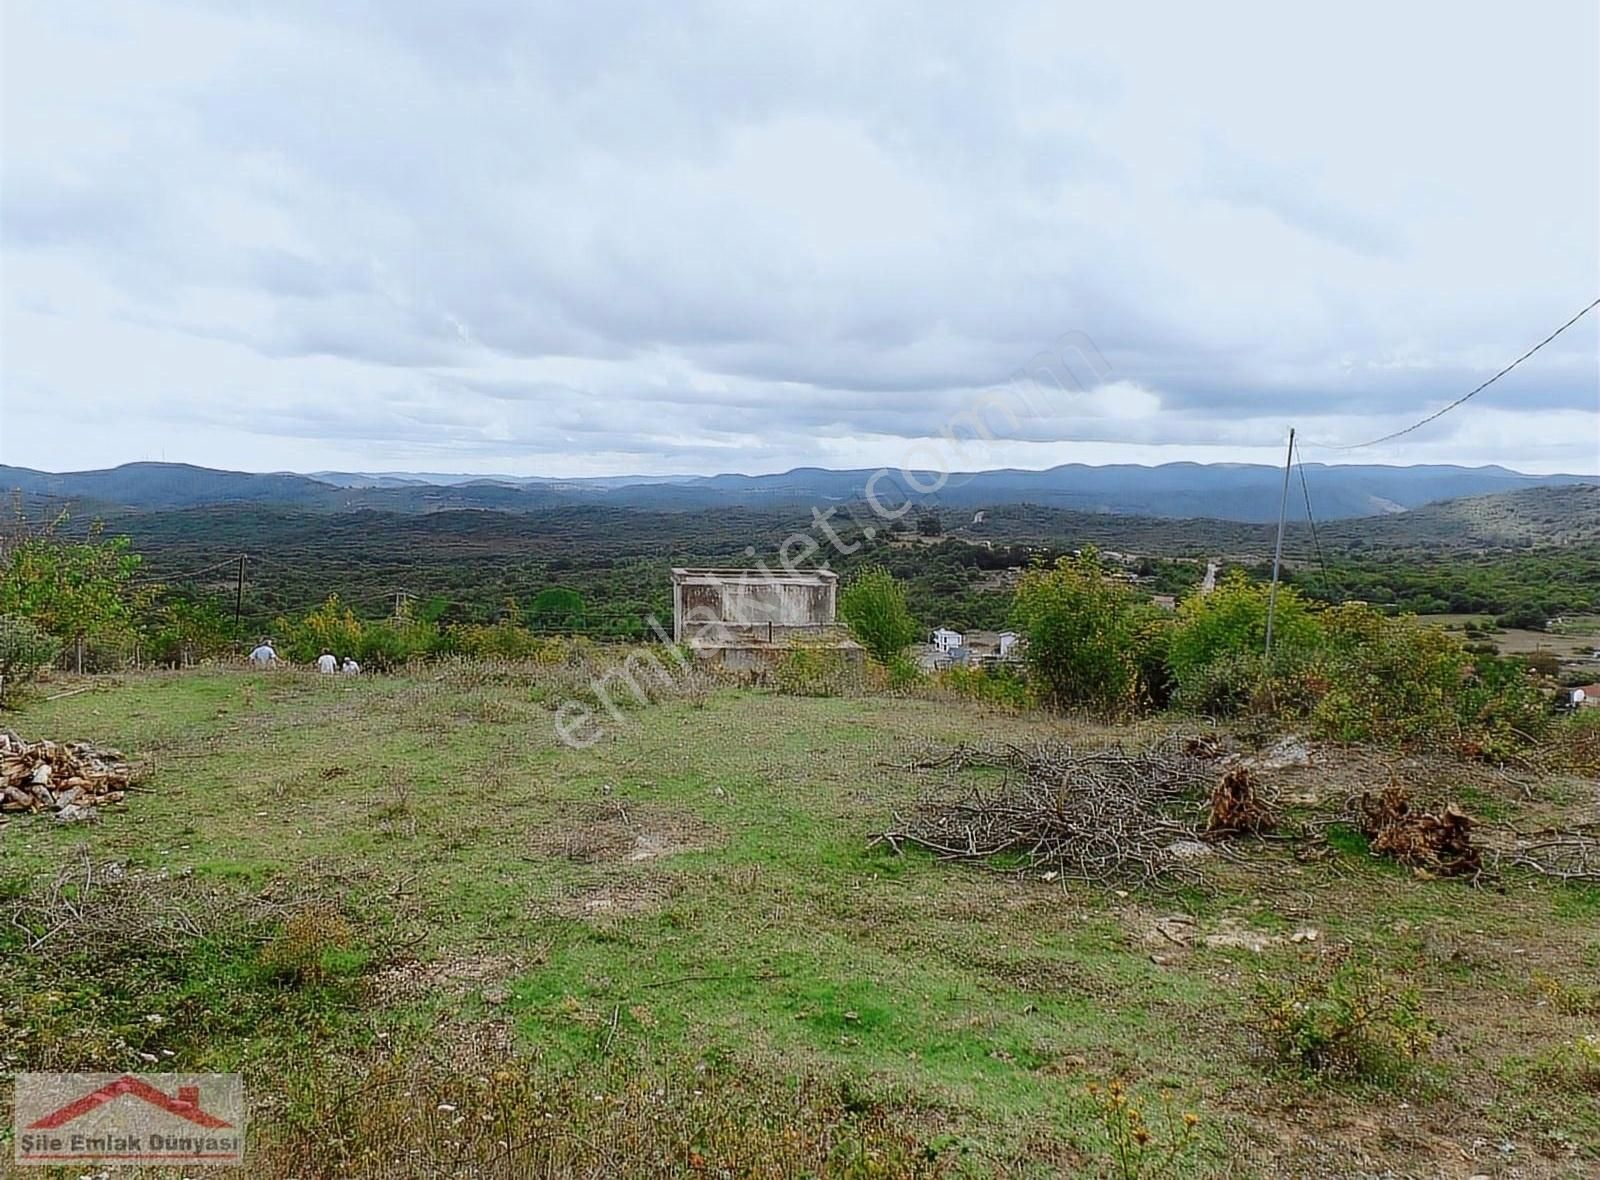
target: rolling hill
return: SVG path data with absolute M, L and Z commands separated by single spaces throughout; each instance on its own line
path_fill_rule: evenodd
M 377 475 L 326 473 L 326 479 L 298 474 L 229 472 L 181 464 L 137 463 L 106 470 L 56 474 L 15 467 L 0 467 L 0 488 L 51 501 L 75 501 L 88 508 L 174 509 L 226 503 L 272 503 L 320 511 L 375 510 L 404 513 L 481 509 L 504 512 L 537 512 L 560 506 L 602 505 L 658 511 L 698 511 L 723 508 L 796 509 L 861 501 L 870 481 L 881 503 L 896 506 L 910 499 L 928 507 L 958 509 L 1018 503 L 1095 514 L 1139 515 L 1169 520 L 1197 518 L 1263 523 L 1275 520 L 1282 479 L 1281 468 L 1247 464 L 1066 465 L 1041 471 L 1007 469 L 954 474 L 933 494 L 920 494 L 903 473 L 803 468 L 776 475 L 721 475 L 685 478 L 621 477 L 581 480 L 483 478 L 404 473 Z M 1531 476 L 1498 467 L 1309 465 L 1305 470 L 1321 520 L 1378 517 L 1445 499 L 1593 483 L 1600 478 L 1571 475 Z M 937 482 L 930 473 L 911 473 L 924 487 Z

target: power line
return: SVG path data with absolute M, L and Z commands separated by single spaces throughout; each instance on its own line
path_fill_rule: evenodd
M 1600 304 L 1600 298 L 1597 298 L 1537 344 L 1471 391 L 1408 427 L 1366 442 L 1326 448 L 1330 450 L 1343 451 L 1359 449 L 1384 443 L 1412 432 L 1434 421 L 1458 407 L 1490 386 L 1549 344 Z
M 1297 456 L 1297 462 L 1311 536 L 1317 560 L 1321 568 L 1324 593 L 1332 599 L 1331 581 L 1319 537 L 1310 499 L 1303 456 Z
M 166 583 L 193 578 L 203 574 L 234 565 L 238 560 L 238 556 L 232 556 L 224 560 L 198 570 L 172 574 L 153 573 L 141 578 L 133 579 L 133 584 Z

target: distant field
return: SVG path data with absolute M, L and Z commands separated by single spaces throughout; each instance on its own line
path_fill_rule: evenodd
M 1600 662 L 1592 659 L 1592 653 L 1600 648 L 1600 618 L 1588 616 L 1569 620 L 1559 630 L 1539 631 L 1513 628 L 1494 630 L 1485 638 L 1495 643 L 1503 654 L 1524 655 L 1547 652 L 1557 655 L 1565 663 L 1580 667 L 1594 666 L 1600 671 Z M 1458 614 L 1421 615 L 1425 622 L 1461 632 L 1468 623 L 1493 628 L 1494 618 L 1484 615 Z
M 1212 857 L 1201 885 L 1170 894 L 1060 884 L 867 848 L 925 781 L 899 766 L 959 742 L 1141 740 L 1157 728 L 1116 731 L 912 699 L 801 699 L 735 689 L 643 709 L 588 752 L 562 747 L 525 681 L 461 672 L 354 681 L 222 672 L 145 676 L 32 707 L 7 722 L 28 736 L 96 739 L 156 762 L 148 791 L 89 829 L 18 818 L 0 830 L 0 899 L 48 898 L 52 882 L 101 881 L 73 910 L 73 936 L 32 953 L 14 925 L 0 935 L 0 994 L 29 998 L 0 1004 L 0 1067 L 127 1069 L 148 1053 L 171 1069 L 242 1069 L 255 1096 L 255 1176 L 379 1175 L 382 1159 L 430 1159 L 437 1175 L 588 1175 L 622 1157 L 658 1175 L 1099 1175 L 1108 1162 L 1100 1117 L 1085 1085 L 1123 1077 L 1157 1122 L 1165 1104 L 1200 1115 L 1198 1149 L 1176 1173 L 1187 1176 L 1592 1176 L 1600 1162 L 1600 1112 L 1591 1094 L 1563 1088 L 1562 1053 L 1600 1015 L 1600 891 L 1515 877 L 1492 889 L 1418 878 L 1373 860 L 1347 837 L 1303 860 L 1289 843 L 1255 846 L 1239 864 Z M 1415 1076 L 1382 1085 L 1315 1082 L 1259 1060 L 1247 1022 L 1257 976 L 1299 971 L 1346 942 L 1420 987 L 1444 1034 Z M 1569 779 L 1516 783 L 1471 765 L 1410 762 L 1406 775 L 1426 797 L 1457 796 L 1487 818 L 1535 823 L 1595 806 L 1600 786 Z M 1331 804 L 1377 780 L 1384 760 L 1332 750 L 1310 767 L 1268 775 L 1274 789 Z M 441 1161 L 425 1132 L 442 1134 L 473 1167 L 453 1171 Z

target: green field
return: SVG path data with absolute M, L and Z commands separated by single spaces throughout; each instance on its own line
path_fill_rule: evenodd
M 792 697 L 729 687 L 636 709 L 587 751 L 560 745 L 538 673 L 448 666 L 385 679 L 208 671 L 125 677 L 9 716 L 22 735 L 115 744 L 152 767 L 143 790 L 87 828 L 13 817 L 0 841 L 0 1069 L 242 1070 L 253 1098 L 252 1176 L 801 1175 L 1158 1175 L 1120 1170 L 1092 1084 L 1124 1083 L 1162 1142 L 1187 1110 L 1199 1116 L 1193 1143 L 1165 1174 L 1188 1176 L 1594 1176 L 1600 1168 L 1600 1071 L 1573 1048 L 1600 1029 L 1600 890 L 1514 874 L 1482 885 L 1425 879 L 1370 856 L 1358 835 L 1324 822 L 1349 792 L 1382 784 L 1386 755 L 1318 750 L 1311 766 L 1264 772 L 1265 787 L 1298 799 L 1296 819 L 1329 839 L 1254 841 L 1206 859 L 1200 883 L 1169 892 L 1072 885 L 868 845 L 929 781 L 904 765 L 959 742 L 1151 741 L 1176 722 L 1120 731 L 930 699 Z M 1414 984 L 1439 1035 L 1412 1070 L 1351 1081 L 1311 1076 L 1264 1057 L 1251 1020 L 1257 979 L 1302 974 L 1349 946 L 1392 980 Z M 1458 798 L 1489 822 L 1534 824 L 1594 815 L 1600 788 L 1586 779 L 1506 777 L 1465 763 L 1411 760 L 1405 774 L 1424 801 Z

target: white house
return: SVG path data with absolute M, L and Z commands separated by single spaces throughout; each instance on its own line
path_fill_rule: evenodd
M 1591 684 L 1565 690 L 1568 705 L 1573 708 L 1593 708 L 1600 707 L 1600 684 Z
M 998 656 L 1002 659 L 1008 658 L 1017 642 L 1019 637 L 1015 632 L 1007 631 L 1001 631 L 998 638 Z
M 942 654 L 948 654 L 956 648 L 961 647 L 965 640 L 961 633 L 948 629 L 940 628 L 932 632 L 931 641 L 934 648 Z

